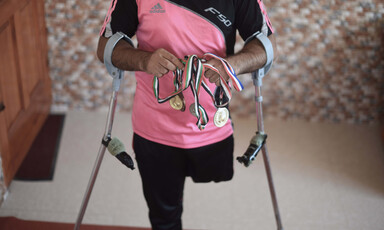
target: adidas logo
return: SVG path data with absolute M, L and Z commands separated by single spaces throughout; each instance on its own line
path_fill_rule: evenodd
M 151 8 L 150 13 L 165 13 L 165 11 L 160 4 L 161 3 L 157 3 L 156 5 Z

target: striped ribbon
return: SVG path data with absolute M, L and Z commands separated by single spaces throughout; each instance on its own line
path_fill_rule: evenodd
M 237 91 L 242 91 L 244 88 L 242 84 L 239 79 L 238 79 L 234 70 L 230 64 L 224 59 L 214 54 L 210 53 L 206 53 L 204 56 L 204 59 L 208 60 L 214 58 L 220 61 L 224 67 L 225 70 L 230 79 L 231 80 L 234 87 Z M 225 81 L 220 74 L 218 70 L 216 71 L 220 76 L 220 78 L 221 84 L 226 82 Z M 206 58 L 210 58 L 208 59 Z
M 231 88 L 226 80 L 221 75 L 218 69 L 205 62 L 210 59 L 213 58 L 220 60 L 233 85 L 236 90 L 240 91 L 244 88 L 240 81 L 237 77 L 231 65 L 224 59 L 211 53 L 205 53 L 202 59 L 199 58 L 195 55 L 188 56 L 183 62 L 185 64 L 184 71 L 179 69 L 178 69 L 173 72 L 175 91 L 165 98 L 160 98 L 159 93 L 159 78 L 154 75 L 153 82 L 153 91 L 158 103 L 164 103 L 177 95 L 186 89 L 190 87 L 194 96 L 194 111 L 197 118 L 196 124 L 200 130 L 203 130 L 208 123 L 209 119 L 207 112 L 199 102 L 201 86 L 211 97 L 215 107 L 222 107 L 227 106 L 232 96 L 231 92 Z M 216 87 L 215 92 L 212 93 L 204 76 L 206 68 L 211 69 L 220 75 L 220 86 Z M 223 97 L 225 102 L 222 103 Z
M 177 69 L 177 70 L 173 72 L 174 79 L 175 91 L 171 94 L 168 96 L 164 98 L 160 98 L 159 95 L 159 81 L 158 77 L 154 76 L 153 81 L 153 88 L 154 94 L 158 102 L 159 103 L 163 103 L 169 100 L 186 89 L 188 88 L 191 83 L 192 77 L 193 76 L 192 71 L 192 63 L 190 63 L 194 60 L 192 58 L 188 59 L 186 63 L 185 68 L 186 71 L 182 71 L 181 69 Z

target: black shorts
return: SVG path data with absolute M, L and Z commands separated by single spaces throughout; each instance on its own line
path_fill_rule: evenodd
M 172 171 L 176 169 L 180 177 L 190 176 L 194 182 L 218 182 L 231 180 L 233 176 L 233 161 L 234 141 L 232 135 L 222 141 L 209 145 L 201 147 L 189 149 L 178 148 L 165 145 L 150 141 L 134 133 L 133 146 L 139 166 L 143 169 L 153 170 L 157 169 L 163 171 L 172 168 Z M 150 162 L 153 162 L 148 165 L 144 165 Z
M 153 142 L 134 134 L 133 141 L 133 148 L 135 152 L 136 158 L 142 181 L 144 195 L 149 209 L 149 217 L 153 230 L 182 230 L 181 218 L 183 207 L 182 203 L 184 184 L 186 176 L 190 176 L 194 182 L 208 182 L 213 181 L 217 182 L 230 180 L 233 176 L 233 155 L 234 143 L 232 135 L 224 140 L 213 144 L 197 148 L 189 149 L 184 149 L 168 146 Z

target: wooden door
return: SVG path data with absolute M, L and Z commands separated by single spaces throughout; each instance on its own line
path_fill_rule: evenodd
M 10 183 L 18 169 L 36 136 L 44 122 L 48 114 L 51 101 L 51 83 L 48 73 L 48 69 L 46 35 L 46 30 L 44 18 L 44 1 L 40 0 L 4 0 L 0 5 L 0 15 L 9 14 L 8 18 L 1 18 L 0 25 L 0 98 L 5 107 L 4 111 L 0 111 L 0 150 L 6 186 Z M 8 12 L 1 12 L 6 9 Z

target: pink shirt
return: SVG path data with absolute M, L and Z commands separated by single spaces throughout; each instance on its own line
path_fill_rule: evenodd
M 186 108 L 185 112 L 178 111 L 173 109 L 168 102 L 159 104 L 154 95 L 152 87 L 153 76 L 143 72 L 136 72 L 137 87 L 133 105 L 132 120 L 134 132 L 143 137 L 152 141 L 171 146 L 182 148 L 194 148 L 214 143 L 223 140 L 233 133 L 230 119 L 224 127 L 219 128 L 214 125 L 213 121 L 213 117 L 216 111 L 211 98 L 204 90 L 201 90 L 199 99 L 202 106 L 206 109 L 210 120 L 204 130 L 200 131 L 196 125 L 197 119 L 189 111 L 189 107 L 194 101 L 193 94 L 189 88 L 182 92 L 185 98 Z M 225 58 L 226 51 L 225 40 L 219 29 L 203 18 L 188 10 L 166 1 L 161 1 L 161 7 L 153 8 L 160 1 L 146 0 L 137 0 L 138 10 L 138 17 L 139 23 L 136 34 L 139 45 L 139 49 L 147 51 L 154 51 L 159 48 L 164 48 L 176 56 L 181 59 L 186 55 L 197 54 L 200 58 L 205 52 L 210 52 Z M 171 72 L 160 79 L 160 97 L 163 98 L 174 91 L 173 77 Z M 213 93 L 215 85 L 210 83 L 210 87 Z

